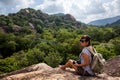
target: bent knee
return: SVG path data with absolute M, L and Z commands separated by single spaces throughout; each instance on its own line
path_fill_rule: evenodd
M 68 62 L 73 63 L 74 60 L 70 59 L 69 58 Z

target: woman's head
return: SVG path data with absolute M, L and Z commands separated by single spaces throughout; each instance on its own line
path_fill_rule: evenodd
M 80 42 L 81 46 L 86 47 L 91 45 L 90 42 L 91 39 L 90 36 L 86 35 L 83 35 L 80 40 Z

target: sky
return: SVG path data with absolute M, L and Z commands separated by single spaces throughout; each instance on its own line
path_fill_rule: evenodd
M 99 20 L 97 19 L 102 19 L 106 18 L 113 17 L 120 15 L 120 0 L 0 0 L 0 14 L 2 14 L 6 15 L 10 13 L 15 13 L 19 11 L 21 9 L 31 7 L 29 8 L 34 8 L 34 9 L 43 11 L 44 12 L 49 14 L 53 14 L 60 13 L 69 14 L 73 15 L 76 19 L 77 20 L 85 23 L 89 23 L 90 21 Z

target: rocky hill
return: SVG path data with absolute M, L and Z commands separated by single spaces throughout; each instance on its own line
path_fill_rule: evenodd
M 9 32 L 24 32 L 26 28 L 29 29 L 39 32 L 40 32 L 40 29 L 47 28 L 59 28 L 63 27 L 64 29 L 64 27 L 71 28 L 80 28 L 84 26 L 85 24 L 82 23 L 77 21 L 76 20 L 73 16 L 69 14 L 59 15 L 49 15 L 46 13 L 44 13 L 40 10 L 35 10 L 31 8 L 24 8 L 26 9 L 21 9 L 19 12 L 15 13 L 11 13 L 7 16 L 3 15 L 0 15 L 0 31 Z
M 67 68 L 68 69 L 64 71 L 59 68 L 60 67 L 54 68 L 53 68 L 44 63 L 41 63 L 37 64 L 24 68 L 20 70 L 19 70 L 9 73 L 4 74 L 0 76 L 0 79 L 3 80 L 120 80 L 120 56 L 116 56 L 118 57 L 115 57 L 107 61 L 107 63 L 105 67 L 105 73 L 97 75 L 98 76 L 92 77 L 84 76 L 76 75 L 73 69 Z

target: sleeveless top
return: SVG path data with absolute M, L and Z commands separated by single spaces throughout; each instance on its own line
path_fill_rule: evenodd
M 84 60 L 83 56 L 81 56 L 82 53 L 87 54 L 89 56 L 89 60 L 91 64 L 92 56 L 91 58 L 91 53 L 85 48 L 87 47 L 83 48 L 83 49 L 79 56 L 81 61 L 81 64 L 84 64 Z M 86 65 L 88 66 L 83 66 L 82 68 L 89 73 L 89 74 L 94 75 L 94 72 L 91 70 L 90 65 Z

